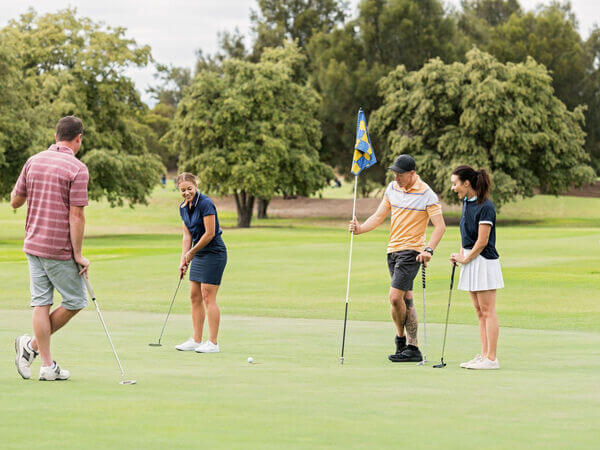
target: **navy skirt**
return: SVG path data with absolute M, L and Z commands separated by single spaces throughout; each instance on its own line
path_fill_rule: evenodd
M 208 253 L 196 254 L 191 262 L 189 280 L 197 282 L 218 285 L 220 286 L 222 277 L 227 261 L 227 252 L 225 251 L 215 253 Z

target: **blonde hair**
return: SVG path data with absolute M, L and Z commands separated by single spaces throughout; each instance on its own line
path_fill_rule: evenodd
M 181 182 L 190 182 L 197 186 L 197 181 L 196 176 L 191 173 L 187 172 L 182 172 L 184 173 L 179 174 L 176 181 L 176 184 L 178 187 Z

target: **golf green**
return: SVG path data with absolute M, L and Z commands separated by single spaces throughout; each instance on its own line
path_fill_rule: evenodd
M 389 318 L 388 277 L 385 259 L 386 227 L 355 238 L 345 365 L 339 364 L 349 242 L 345 220 L 270 219 L 256 222 L 257 227 L 247 230 L 229 228 L 235 220 L 229 212 L 221 216 L 230 257 L 218 299 L 223 315 L 219 343 L 223 353 L 207 355 L 174 351 L 174 345 L 190 337 L 189 284 L 183 282 L 163 338 L 164 347 L 148 347 L 157 339 L 177 282 L 181 240 L 179 219 L 173 213 L 176 193 L 159 193 L 148 208 L 110 209 L 103 203 L 90 205 L 84 253 L 92 262 L 90 278 L 128 378 L 138 379 L 136 386 L 120 386 L 120 372 L 92 304 L 53 337 L 53 355 L 73 376 L 68 382 L 38 382 L 39 360 L 34 363 L 31 380 L 21 380 L 14 367 L 14 337 L 31 331 L 27 261 L 21 250 L 25 209 L 13 214 L 4 204 L 0 211 L 0 357 L 0 447 L 5 448 L 305 448 L 596 448 L 599 437 L 600 407 L 600 262 L 598 218 L 586 218 L 578 203 L 537 197 L 513 211 L 533 209 L 539 225 L 501 225 L 498 229 L 498 244 L 506 287 L 498 293 L 500 371 L 479 372 L 460 369 L 457 364 L 473 357 L 479 350 L 475 313 L 466 292 L 453 292 L 444 370 L 430 367 L 439 361 L 448 294 L 450 267 L 447 256 L 459 247 L 458 227 L 449 227 L 427 272 L 428 365 L 392 364 L 386 358 L 393 348 L 394 331 Z M 422 292 L 417 279 L 414 302 L 422 320 Z
M 434 370 L 431 365 L 439 360 L 443 325 L 429 325 L 428 366 L 389 363 L 386 356 L 393 346 L 393 329 L 388 323 L 355 321 L 349 323 L 345 365 L 340 365 L 341 320 L 265 318 L 223 316 L 220 355 L 175 351 L 173 345 L 189 336 L 189 316 L 172 315 L 163 338 L 164 347 L 149 347 L 147 343 L 156 341 L 164 314 L 105 312 L 105 317 L 126 371 L 126 378 L 138 379 L 136 386 L 120 386 L 120 372 L 95 312 L 89 309 L 74 319 L 67 329 L 52 340 L 58 362 L 72 371 L 72 380 L 54 383 L 20 379 L 13 365 L 12 338 L 30 327 L 29 312 L 4 311 L 0 320 L 1 361 L 0 372 L 1 396 L 0 433 L 4 448 L 399 448 L 592 448 L 597 444 L 600 403 L 598 376 L 600 369 L 600 337 L 597 333 L 502 329 L 499 352 L 502 370 L 483 372 L 460 369 L 457 364 L 478 352 L 477 327 L 451 324 L 446 354 L 447 368 Z M 35 361 L 32 373 L 36 377 L 40 361 Z M 254 357 L 255 364 L 247 364 L 248 356 Z

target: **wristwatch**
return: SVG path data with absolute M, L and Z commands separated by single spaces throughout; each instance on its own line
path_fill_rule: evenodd
M 434 252 L 432 248 L 430 247 L 426 247 L 424 250 L 424 251 L 430 253 L 433 257 Z

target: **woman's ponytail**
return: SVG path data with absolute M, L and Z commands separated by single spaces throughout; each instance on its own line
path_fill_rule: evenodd
M 474 186 L 473 186 L 477 194 L 477 202 L 481 203 L 488 199 L 490 193 L 491 185 L 491 180 L 489 175 L 487 171 L 482 168 L 476 172 L 476 182 Z

